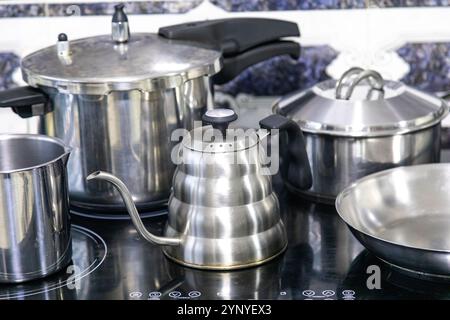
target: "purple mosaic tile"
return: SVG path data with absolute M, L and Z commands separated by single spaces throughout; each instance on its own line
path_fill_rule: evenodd
M 20 58 L 16 54 L 9 52 L 0 52 L 0 90 L 2 90 L 16 86 L 13 80 L 12 76 L 15 71 L 20 65 Z
M 423 43 L 407 44 L 396 51 L 410 66 L 410 72 L 402 79 L 405 83 L 426 91 L 435 92 L 450 91 L 450 42 L 443 43 Z
M 24 17 L 32 16 L 36 17 L 40 17 L 45 16 L 45 4 L 0 4 L 0 18 Z
M 249 68 L 242 73 L 234 80 L 220 87 L 221 91 L 234 95 L 238 93 L 245 93 L 254 95 L 275 96 L 283 95 L 296 90 L 308 88 L 318 82 L 329 79 L 324 70 L 333 59 L 337 56 L 337 52 L 328 46 L 314 46 L 312 47 L 304 47 L 300 58 L 295 62 L 288 56 L 277 57 L 260 63 Z
M 204 0 L 173 1 L 162 1 L 138 1 L 136 2 L 132 1 L 124 2 L 126 14 L 154 14 L 177 13 L 185 13 L 199 5 Z M 117 3 L 104 2 L 90 3 L 78 3 L 74 4 L 66 3 L 52 3 L 48 4 L 48 16 L 81 15 L 83 16 L 88 15 L 112 15 L 114 11 L 114 7 Z
M 450 0 L 369 0 L 369 7 L 389 8 L 398 7 L 427 7 L 446 6 L 450 6 Z
M 6 4 L 2 5 L 0 1 L 0 18 L 23 17 L 62 16 L 81 15 L 111 15 L 114 11 L 113 6 L 120 2 L 86 2 L 77 3 L 49 3 L 45 4 L 41 3 L 33 4 Z M 155 1 L 130 1 L 124 2 L 127 14 L 153 14 L 176 13 L 185 13 L 199 5 L 204 0 L 167 1 L 160 0 Z
M 254 11 L 267 11 L 290 10 L 307 10 L 330 9 L 353 9 L 357 8 L 361 9 L 366 7 L 366 2 L 363 0 L 209 0 L 215 5 L 227 11 L 233 12 Z

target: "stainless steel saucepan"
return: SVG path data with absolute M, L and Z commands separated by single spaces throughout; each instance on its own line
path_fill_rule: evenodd
M 340 216 L 346 223 L 354 235 L 365 247 L 379 258 L 392 265 L 403 270 L 431 276 L 446 277 L 450 276 L 450 164 L 429 164 L 391 169 L 370 175 L 359 180 L 339 194 L 336 201 L 336 207 Z
M 308 156 L 313 176 L 313 186 L 308 190 L 294 190 L 316 200 L 333 204 L 339 192 L 356 180 L 370 174 L 395 167 L 439 162 L 440 152 L 441 121 L 449 114 L 446 102 L 434 96 L 407 86 L 400 82 L 384 80 L 378 72 L 354 67 L 344 73 L 339 81 L 331 80 L 320 83 L 305 91 L 294 93 L 279 100 L 274 106 L 274 112 L 285 116 L 297 122 L 304 133 Z
M 40 135 L 18 134 L 1 134 L 0 139 L 0 282 L 21 282 L 42 277 L 54 273 L 69 264 L 72 254 L 70 230 L 69 205 L 67 182 L 67 163 L 70 151 L 60 140 Z

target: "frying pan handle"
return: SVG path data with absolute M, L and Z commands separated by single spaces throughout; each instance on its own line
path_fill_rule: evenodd
M 336 88 L 336 98 L 345 100 L 349 100 L 356 86 L 364 79 L 368 79 L 372 89 L 369 93 L 369 96 L 374 89 L 383 93 L 384 82 L 383 78 L 377 71 L 371 70 L 365 70 L 359 67 L 353 67 L 346 71 L 341 77 L 337 83 Z M 344 93 L 343 90 L 344 86 L 348 86 L 347 90 Z

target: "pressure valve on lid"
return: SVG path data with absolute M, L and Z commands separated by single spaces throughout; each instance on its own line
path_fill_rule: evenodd
M 128 20 L 127 16 L 124 11 L 124 4 L 119 4 L 114 7 L 115 11 L 113 15 L 112 22 L 112 38 L 114 42 L 120 43 L 124 43 L 129 40 L 130 34 Z

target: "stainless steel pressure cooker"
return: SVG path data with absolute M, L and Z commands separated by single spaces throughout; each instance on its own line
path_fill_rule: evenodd
M 304 133 L 307 151 L 313 177 L 313 186 L 308 190 L 298 192 L 323 202 L 333 202 L 340 191 L 357 179 L 378 171 L 399 166 L 438 162 L 440 158 L 440 147 L 441 121 L 448 113 L 448 107 L 445 101 L 397 82 L 383 80 L 380 74 L 372 70 L 364 70 L 356 67 L 346 71 L 339 81 L 331 80 L 320 83 L 305 91 L 294 93 L 279 100 L 274 106 L 274 112 L 289 117 L 298 123 Z
M 172 178 L 175 167 L 170 158 L 172 147 L 179 141 L 172 141 L 171 134 L 176 128 L 190 129 L 206 110 L 213 107 L 212 85 L 230 80 L 250 65 L 274 56 L 287 54 L 298 58 L 300 48 L 297 42 L 279 40 L 283 37 L 300 36 L 296 23 L 267 19 L 230 19 L 195 22 L 161 28 L 157 34 L 147 33 L 129 33 L 128 21 L 122 6 L 118 5 L 112 20 L 112 34 L 70 41 L 66 34 L 60 34 L 56 45 L 34 52 L 23 59 L 21 66 L 24 80 L 31 86 L 8 90 L 0 93 L 0 107 L 10 107 L 22 117 L 40 116 L 42 120 L 42 129 L 45 134 L 58 137 L 73 148 L 68 167 L 71 205 L 82 209 L 115 211 L 124 210 L 120 196 L 112 186 L 102 181 L 87 184 L 85 178 L 92 171 L 103 170 L 113 173 L 126 183 L 138 208 L 143 211 L 168 200 Z

